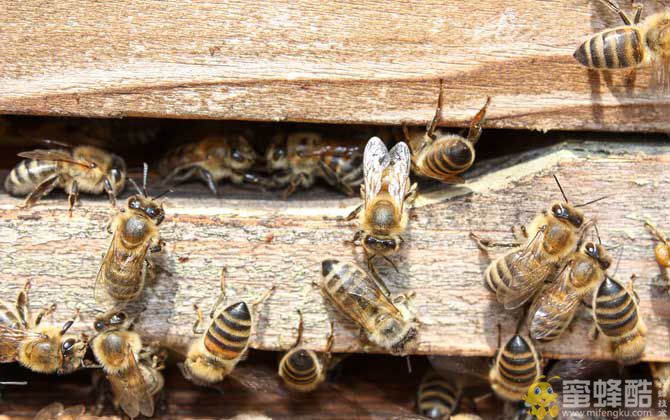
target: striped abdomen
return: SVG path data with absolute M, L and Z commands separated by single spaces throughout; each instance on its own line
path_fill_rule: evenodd
M 521 336 L 517 334 L 510 339 L 501 351 L 492 370 L 492 385 L 497 394 L 503 398 L 509 400 L 520 399 L 526 392 L 530 385 L 534 383 L 540 374 L 539 360 L 536 353 L 529 342 Z
M 234 360 L 240 357 L 246 348 L 248 343 L 251 332 L 251 315 L 247 305 L 243 302 L 239 302 L 228 307 L 221 311 L 211 323 L 204 337 L 204 343 L 205 347 L 211 354 L 214 358 L 225 360 Z
M 524 249 L 516 249 L 508 252 L 492 261 L 487 268 L 484 274 L 485 280 L 488 286 L 493 292 L 497 292 L 499 288 L 508 288 L 512 281 L 514 273 L 513 270 L 513 263 L 524 253 Z
M 443 378 L 434 372 L 429 372 L 423 378 L 418 390 L 417 401 L 418 410 L 420 414 L 431 419 L 443 419 L 448 418 L 454 411 L 461 397 L 461 388 Z
M 5 190 L 12 195 L 17 196 L 24 196 L 30 193 L 40 184 L 48 178 L 58 173 L 59 167 L 57 162 L 42 161 L 30 159 L 24 159 L 14 167 L 5 180 Z
M 436 179 L 448 179 L 465 171 L 471 167 L 475 158 L 475 151 L 471 144 L 465 139 L 458 136 L 447 136 L 437 140 L 425 150 L 417 163 L 418 168 L 422 175 Z
M 303 349 L 292 349 L 284 356 L 280 362 L 279 369 L 279 375 L 290 388 L 297 390 L 306 392 L 315 389 L 321 382 L 319 363 L 317 356 L 314 352 Z
M 636 303 L 631 293 L 618 282 L 608 277 L 602 283 L 599 287 L 596 295 L 594 307 L 594 315 L 598 328 L 609 339 L 616 357 L 625 364 L 637 363 L 643 353 L 646 342 L 646 327 L 639 317 Z
M 594 35 L 577 49 L 574 54 L 575 59 L 584 66 L 596 69 L 619 69 L 636 67 L 644 61 L 645 55 L 643 45 L 643 39 L 638 29 L 633 27 L 623 27 L 604 31 Z

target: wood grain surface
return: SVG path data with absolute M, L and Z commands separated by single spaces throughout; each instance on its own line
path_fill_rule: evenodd
M 635 272 L 642 315 L 650 329 L 645 359 L 670 361 L 670 295 L 660 287 L 659 270 L 653 258 L 653 240 L 643 227 L 643 218 L 649 218 L 670 232 L 667 209 L 670 174 L 670 144 L 646 142 L 630 137 L 627 142 L 570 141 L 516 155 L 478 163 L 465 186 L 456 187 L 427 186 L 422 192 L 413 211 L 405 249 L 395 258 L 400 274 L 387 265 L 380 266 L 393 292 L 415 290 L 415 309 L 422 323 L 415 353 L 459 355 L 493 355 L 497 345 L 497 324 L 502 324 L 504 337 L 513 331 L 520 312 L 505 312 L 485 286 L 482 274 L 488 262 L 467 236 L 472 231 L 500 241 L 511 241 L 510 226 L 527 223 L 560 194 L 550 174 L 560 177 L 571 201 L 584 202 L 607 194 L 607 199 L 586 208 L 587 216 L 596 218 L 604 244 L 622 249 L 616 277 L 625 282 Z M 180 187 L 165 203 L 167 216 L 161 230 L 167 245 L 161 264 L 167 271 L 144 293 L 146 310 L 135 327 L 148 339 L 157 339 L 181 352 L 193 336 L 194 302 L 207 312 L 219 294 L 219 272 L 224 265 L 229 270 L 227 303 L 255 297 L 274 284 L 277 290 L 261 309 L 252 347 L 267 350 L 288 349 L 297 335 L 297 309 L 302 309 L 305 320 L 304 342 L 312 349 L 324 349 L 330 320 L 335 320 L 335 352 L 380 351 L 361 341 L 354 326 L 330 308 L 311 283 L 320 280 L 321 261 L 326 258 L 362 261 L 362 250 L 343 243 L 352 237 L 357 225 L 342 220 L 360 201 L 317 191 L 299 193 L 289 201 L 280 201 L 273 193 L 226 191 L 224 199 L 211 198 L 198 184 Z M 2 193 L 0 197 L 0 280 L 4 297 L 12 298 L 29 278 L 33 282 L 32 301 L 34 308 L 58 301 L 55 322 L 61 323 L 79 306 L 84 320 L 75 324 L 75 331 L 91 331 L 94 313 L 105 309 L 96 306 L 93 295 L 94 278 L 111 237 L 103 230 L 111 209 L 105 200 L 86 197 L 69 219 L 65 197 L 56 193 L 28 211 L 16 208 L 22 201 Z M 556 342 L 541 347 L 546 357 L 571 358 L 610 358 L 606 343 L 589 341 L 590 315 L 582 312 L 574 329 Z
M 506 128 L 668 131 L 670 126 L 668 99 L 648 91 L 649 70 L 639 72 L 635 86 L 627 86 L 621 71 L 608 74 L 587 71 L 572 58 L 573 51 L 591 34 L 620 24 L 621 19 L 596 0 L 549 0 L 541 2 L 522 0 L 482 0 L 474 2 L 423 0 L 396 2 L 374 0 L 352 1 L 197 1 L 129 1 L 91 2 L 76 0 L 21 2 L 1 0 L 3 26 L 0 35 L 0 113 L 117 117 L 132 116 L 352 123 L 424 123 L 432 118 L 437 97 L 439 77 L 445 80 L 444 124 L 464 126 L 489 95 L 494 96 L 487 125 Z M 644 17 L 667 6 L 662 0 L 644 0 Z M 621 0 L 622 7 L 629 8 L 629 2 Z

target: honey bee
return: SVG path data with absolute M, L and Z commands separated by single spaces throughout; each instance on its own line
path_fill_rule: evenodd
M 668 274 L 668 269 L 670 266 L 670 243 L 662 232 L 649 222 L 645 222 L 645 226 L 659 242 L 655 245 L 655 257 L 661 271 L 662 276 L 666 283 L 670 283 L 670 278 Z
M 19 153 L 18 156 L 25 158 L 14 167 L 5 180 L 5 190 L 13 196 L 27 196 L 23 207 L 30 207 L 55 188 L 60 188 L 67 192 L 70 213 L 78 200 L 79 192 L 95 194 L 107 193 L 112 206 L 116 206 L 116 196 L 124 189 L 126 178 L 126 166 L 122 158 L 101 149 L 91 146 L 78 146 L 71 149 L 52 149 L 46 150 L 40 149 L 28 152 Z M 69 147 L 67 144 L 45 141 L 65 147 Z
M 216 308 L 225 300 L 225 267 L 221 274 L 221 293 L 210 314 L 211 321 L 207 331 L 199 330 L 198 326 L 202 323 L 202 311 L 194 304 L 197 314 L 197 319 L 193 327 L 193 333 L 202 336 L 193 342 L 190 346 L 184 362 L 179 366 L 185 378 L 197 385 L 208 386 L 221 382 L 224 378 L 231 375 L 236 366 L 246 355 L 253 326 L 256 312 L 255 308 L 269 297 L 274 292 L 274 286 L 251 304 L 253 311 L 250 310 L 246 302 L 242 301 L 232 304 L 216 313 Z
M 30 286 L 30 282 L 26 282 L 15 303 L 11 304 L 0 300 L 0 363 L 13 362 L 17 361 L 25 367 L 35 372 L 65 374 L 70 373 L 82 367 L 83 361 L 87 346 L 85 337 L 79 338 L 66 334 L 78 316 L 79 311 L 60 328 L 52 325 L 41 325 L 42 318 L 56 310 L 55 305 L 42 309 L 33 319 L 29 304 L 28 293 Z
M 625 25 L 605 30 L 593 35 L 575 51 L 574 58 L 581 64 L 592 69 L 608 70 L 619 69 L 635 69 L 650 65 L 652 69 L 652 87 L 666 92 L 670 86 L 670 13 L 663 11 L 647 17 L 644 21 L 640 22 L 642 8 L 640 4 L 634 6 L 635 14 L 632 19 L 612 0 L 600 0 L 608 7 L 619 15 Z
M 249 183 L 262 184 L 262 179 L 250 171 L 257 158 L 257 154 L 243 135 L 229 135 L 227 136 L 209 136 L 199 141 L 182 145 L 168 152 L 159 163 L 159 173 L 164 177 L 163 184 L 184 182 L 194 178 L 198 178 L 203 181 L 212 193 L 216 196 L 220 195 L 218 183 L 223 180 L 229 180 L 235 184 Z
M 531 340 L 521 335 L 517 332 L 507 342 L 503 348 L 500 347 L 493 366 L 490 371 L 489 376 L 490 384 L 496 395 L 507 401 L 521 401 L 526 394 L 530 386 L 537 381 L 542 373 L 541 359 Z
M 135 318 L 129 318 L 126 313 L 115 308 L 95 318 L 94 328 L 97 334 L 91 339 L 91 348 L 96 359 L 100 364 L 110 384 L 115 403 L 132 419 L 140 414 L 149 417 L 154 414 L 154 401 L 152 397 L 154 370 L 139 363 L 140 353 L 143 349 L 142 340 L 139 334 L 130 330 Z M 161 376 L 160 386 L 162 389 L 162 376 Z
M 377 137 L 372 137 L 367 143 L 364 153 L 364 173 L 365 181 L 361 188 L 361 195 L 364 203 L 353 211 L 346 219 L 351 220 L 360 215 L 360 230 L 356 232 L 352 242 L 360 241 L 366 255 L 368 266 L 375 280 L 388 296 L 389 290 L 379 276 L 372 260 L 377 256 L 381 256 L 395 266 L 388 256 L 398 252 L 403 241 L 402 235 L 407 227 L 409 217 L 406 205 L 411 205 L 416 197 L 416 183 L 410 187 L 409 173 L 410 169 L 410 152 L 408 146 L 403 142 L 397 144 L 389 152 L 383 142 Z
M 605 279 L 606 271 L 611 266 L 611 257 L 602 245 L 588 242 L 581 247 L 580 251 L 575 253 L 573 258 L 563 269 L 555 281 L 544 286 L 537 295 L 530 308 L 527 323 L 530 334 L 533 339 L 541 341 L 551 341 L 559 337 L 572 321 L 574 315 L 583 299 L 591 295 L 594 289 Z
M 354 191 L 363 181 L 363 151 L 359 141 L 352 139 L 324 139 L 321 134 L 313 132 L 297 132 L 295 133 L 276 135 L 266 151 L 267 170 L 273 174 L 271 183 L 275 187 L 286 187 L 283 193 L 284 198 L 290 196 L 298 187 L 309 188 L 314 184 L 316 178 L 320 178 L 349 196 L 354 196 Z
M 65 408 L 62 403 L 56 402 L 43 408 L 35 415 L 34 420 L 88 420 L 101 419 L 103 418 L 85 414 L 86 408 L 84 405 L 78 405 Z
M 608 340 L 612 351 L 616 359 L 626 366 L 637 363 L 641 358 L 646 345 L 646 337 L 647 329 L 645 324 L 639 315 L 637 303 L 638 299 L 633 287 L 632 279 L 628 289 L 616 280 L 608 276 L 599 286 L 593 297 L 592 311 L 596 329 L 596 335 L 602 333 Z
M 456 409 L 461 398 L 463 390 L 459 383 L 455 381 L 448 380 L 430 369 L 423 377 L 417 393 L 417 407 L 420 414 L 430 419 L 449 419 Z
M 556 202 L 534 218 L 525 234 L 526 243 L 509 251 L 492 261 L 484 273 L 485 280 L 490 289 L 497 293 L 497 300 L 507 309 L 516 309 L 528 301 L 545 282 L 555 277 L 571 255 L 575 252 L 592 221 L 585 222 L 584 215 L 578 208 L 592 203 L 601 199 L 578 205 L 573 205 L 569 203 L 558 180 L 554 177 L 565 199 L 564 203 Z M 473 234 L 470 236 L 477 242 L 481 249 L 486 249 L 482 241 Z
M 116 302 L 129 302 L 138 299 L 143 289 L 146 279 L 152 280 L 156 276 L 154 263 L 149 260 L 147 252 L 157 253 L 163 249 L 165 243 L 161 240 L 158 227 L 164 219 L 165 215 L 162 204 L 156 200 L 165 193 L 152 198 L 148 197 L 146 187 L 148 168 L 146 163 L 144 167 L 143 188 L 139 188 L 131 178 L 130 181 L 139 192 L 128 199 L 126 210 L 118 213 L 111 221 L 106 230 L 113 235 L 108 251 L 104 255 L 96 280 L 95 289 L 96 298 L 99 302 L 103 300 L 104 292 Z
M 331 331 L 326 344 L 326 349 L 322 358 L 319 357 L 316 352 L 302 347 L 301 342 L 303 330 L 303 321 L 302 312 L 298 311 L 300 319 L 298 330 L 298 337 L 292 349 L 287 352 L 280 360 L 278 370 L 278 375 L 283 379 L 284 383 L 289 389 L 300 392 L 310 392 L 316 389 L 319 385 L 325 381 L 327 372 L 331 361 L 331 350 L 334 342 L 333 325 L 331 322 Z
M 411 313 L 408 306 L 408 300 L 413 296 L 409 294 L 401 294 L 392 299 L 369 277 L 365 271 L 353 263 L 345 263 L 332 259 L 322 261 L 322 273 L 323 279 L 320 285 L 321 291 L 340 312 L 361 327 L 367 334 L 370 341 L 396 354 L 403 354 L 407 345 L 415 339 L 417 334 L 417 320 Z
M 664 362 L 651 362 L 650 365 L 651 372 L 654 382 L 654 384 L 657 389 L 659 393 L 659 397 L 663 398 L 667 400 L 670 399 L 670 363 Z
M 463 183 L 464 181 L 459 175 L 471 167 L 475 159 L 475 151 L 474 147 L 482 133 L 482 123 L 491 100 L 489 96 L 485 104 L 472 120 L 466 137 L 461 135 L 442 133 L 436 130 L 441 117 L 443 102 L 443 82 L 440 78 L 438 103 L 435 116 L 425 132 L 421 131 L 411 131 L 403 125 L 403 133 L 412 153 L 412 170 L 419 175 L 438 180 L 444 183 Z

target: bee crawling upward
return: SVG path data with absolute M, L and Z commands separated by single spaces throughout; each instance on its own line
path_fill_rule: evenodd
M 0 300 L 0 362 L 4 363 L 17 361 L 25 367 L 36 372 L 65 374 L 81 368 L 87 345 L 84 337 L 78 339 L 66 334 L 79 314 L 78 310 L 73 318 L 65 323 L 62 328 L 50 325 L 42 325 L 41 322 L 46 315 L 51 313 L 56 309 L 55 305 L 44 309 L 33 319 L 30 309 L 28 296 L 31 283 L 27 282 L 18 296 L 15 305 Z
M 24 206 L 30 207 L 55 188 L 62 188 L 68 193 L 69 210 L 72 211 L 80 192 L 100 194 L 104 191 L 108 194 L 110 202 L 115 206 L 116 196 L 124 189 L 126 177 L 126 166 L 122 158 L 101 149 L 91 146 L 79 146 L 69 149 L 40 149 L 28 152 L 19 153 L 19 156 L 25 158 L 14 167 L 5 180 L 5 188 L 12 196 L 27 196 Z M 66 147 L 72 147 L 66 144 L 50 141 L 44 141 L 50 144 L 56 144 Z
M 372 137 L 367 143 L 364 153 L 364 172 L 365 182 L 361 187 L 361 193 L 364 203 L 353 211 L 346 219 L 351 220 L 360 215 L 360 230 L 356 232 L 353 241 L 359 240 L 365 252 L 369 269 L 384 292 L 388 294 L 388 289 L 377 273 L 373 260 L 376 256 L 381 256 L 391 262 L 388 256 L 398 252 L 403 241 L 402 235 L 407 227 L 409 216 L 409 211 L 406 205 L 411 205 L 416 197 L 416 183 L 410 187 L 409 175 L 410 171 L 410 152 L 408 146 L 403 142 L 398 143 L 389 151 L 379 137 Z
M 165 193 L 152 198 L 148 197 L 146 187 L 148 168 L 145 163 L 144 169 L 143 188 L 141 189 L 130 179 L 139 193 L 128 198 L 127 209 L 118 213 L 109 224 L 107 229 L 113 236 L 108 250 L 104 256 L 96 280 L 95 288 L 96 300 L 101 301 L 105 293 L 116 302 L 129 302 L 138 299 L 143 289 L 146 280 L 155 278 L 155 265 L 146 257 L 149 250 L 153 253 L 161 251 L 165 243 L 161 240 L 158 227 L 164 219 L 165 215 L 162 204 L 156 200 Z
M 634 71 L 638 68 L 651 65 L 652 71 L 652 88 L 662 91 L 670 90 L 670 15 L 667 11 L 659 12 L 647 17 L 644 21 L 640 22 L 642 5 L 635 5 L 635 14 L 632 19 L 612 0 L 600 0 L 608 7 L 619 15 L 625 25 L 614 28 L 607 29 L 591 36 L 588 40 L 581 44 L 575 52 L 574 57 L 580 64 L 593 69 L 630 69 Z
M 502 348 L 499 342 L 497 355 L 493 366 L 490 371 L 489 377 L 492 389 L 501 398 L 508 401 L 520 401 L 526 394 L 529 388 L 533 383 L 537 382 L 542 372 L 542 366 L 541 357 L 530 339 L 521 335 L 517 331 L 507 342 Z
M 435 179 L 445 183 L 460 183 L 465 182 L 459 175 L 471 167 L 475 159 L 475 151 L 474 147 L 482 133 L 482 123 L 491 100 L 489 96 L 485 104 L 472 120 L 466 138 L 461 135 L 441 133 L 437 130 L 437 126 L 440 121 L 443 103 L 443 82 L 440 78 L 440 88 L 436 113 L 426 131 L 411 131 L 403 125 L 404 136 L 412 151 L 412 170 L 419 175 Z

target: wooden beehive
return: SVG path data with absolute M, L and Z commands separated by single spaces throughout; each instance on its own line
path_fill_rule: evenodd
M 573 50 L 593 32 L 619 25 L 619 18 L 598 1 L 545 1 L 540 5 L 522 0 L 462 2 L 453 1 L 249 2 L 122 1 L 93 3 L 71 0 L 37 3 L 0 1 L 3 13 L 0 49 L 0 113 L 70 117 L 137 117 L 258 121 L 244 126 L 266 132 L 297 127 L 283 122 L 381 125 L 426 124 L 434 115 L 439 79 L 444 79 L 446 105 L 442 125 L 464 127 L 489 95 L 493 98 L 478 153 L 482 156 L 460 187 L 424 182 L 411 219 L 407 245 L 396 259 L 400 272 L 382 266 L 392 291 L 415 290 L 414 304 L 422 323 L 416 354 L 494 356 L 497 347 L 499 323 L 505 336 L 512 333 L 521 312 L 505 312 L 484 285 L 482 274 L 488 262 L 468 237 L 470 231 L 501 241 L 510 240 L 510 227 L 528 223 L 533 215 L 561 196 L 550 175 L 558 175 L 572 201 L 582 202 L 606 195 L 607 199 L 587 208 L 587 214 L 596 218 L 604 243 L 622 247 L 616 276 L 624 280 L 636 273 L 641 312 L 649 328 L 646 361 L 670 361 L 670 297 L 662 286 L 653 256 L 654 241 L 642 225 L 647 218 L 669 231 L 667 205 L 670 180 L 670 146 L 664 133 L 670 130 L 668 98 L 648 91 L 650 71 L 640 71 L 634 85 L 627 84 L 624 73 L 598 73 L 581 68 L 572 57 Z M 180 186 L 166 201 L 167 217 L 161 231 L 168 245 L 163 262 L 167 271 L 145 294 L 146 311 L 135 328 L 148 340 L 155 339 L 181 353 L 193 337 L 194 303 L 208 309 L 217 298 L 220 268 L 227 266 L 231 298 L 252 296 L 274 284 L 278 289 L 264 307 L 252 348 L 273 351 L 287 350 L 295 340 L 298 308 L 305 314 L 305 344 L 316 351 L 324 348 L 331 319 L 336 323 L 336 353 L 381 352 L 360 339 L 356 327 L 329 307 L 311 283 L 320 279 L 320 262 L 327 257 L 362 261 L 362 250 L 345 244 L 357 227 L 343 218 L 360 202 L 319 186 L 282 201 L 277 194 L 225 186 L 223 198 L 213 198 L 197 183 Z M 55 193 L 30 211 L 18 209 L 22 201 L 1 192 L 0 197 L 0 280 L 3 299 L 12 299 L 28 278 L 33 281 L 32 301 L 35 308 L 59 299 L 58 322 L 76 305 L 83 310 L 75 331 L 89 331 L 97 309 L 92 286 L 110 236 L 102 229 L 111 212 L 104 198 L 82 197 L 82 205 L 69 218 L 64 197 Z M 612 358 L 604 341 L 589 340 L 590 316 L 583 311 L 571 332 L 556 342 L 539 347 L 546 358 Z M 3 174 L 19 159 L 12 156 L 37 136 L 59 136 L 66 141 L 70 132 L 62 125 L 50 132 L 35 118 L 10 118 L 8 127 L 0 124 Z M 160 136 L 139 148 L 116 138 L 95 139 L 122 152 L 134 163 L 153 159 L 165 151 L 168 141 Z M 391 415 L 379 407 L 405 392 L 408 409 L 415 382 L 376 394 L 359 381 L 362 396 L 369 395 L 368 417 L 386 418 Z M 228 124 L 143 120 L 150 125 L 180 127 L 180 134 L 202 126 L 219 128 Z M 29 416 L 45 398 L 7 405 L 10 415 Z M 291 416 L 291 404 L 277 402 L 273 417 Z M 666 6 L 661 1 L 644 1 L 645 15 Z M 198 416 L 196 403 L 193 413 L 170 411 L 176 417 Z M 319 408 L 313 406 L 300 414 L 313 419 Z M 89 124 L 83 120 L 71 120 L 66 126 Z M 187 389 L 184 402 L 198 393 Z M 575 132 L 542 134 L 531 130 Z M 335 410 L 332 418 L 352 416 Z

